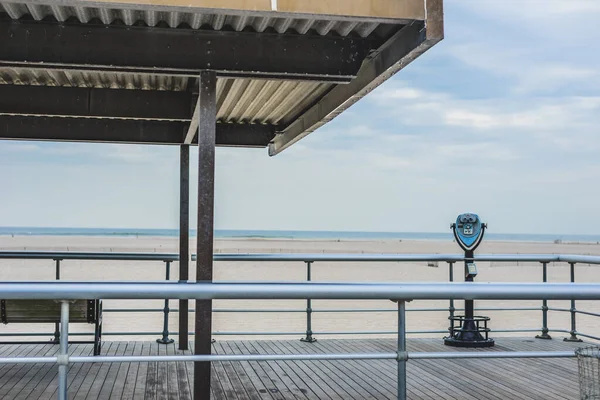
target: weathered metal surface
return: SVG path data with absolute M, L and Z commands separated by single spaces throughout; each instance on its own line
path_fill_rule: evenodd
M 0 138 L 16 140 L 77 141 L 93 142 L 177 145 L 181 144 L 188 124 L 186 122 L 176 121 L 117 119 L 56 117 L 46 117 L 19 115 L 0 115 Z M 276 127 L 268 125 L 246 124 L 217 124 L 217 145 L 224 146 L 265 147 L 275 134 Z
M 116 118 L 189 121 L 191 118 L 189 109 L 192 102 L 192 92 L 177 91 L 107 89 L 21 85 L 0 85 L 0 114 L 21 114 L 45 116 L 111 117 Z M 80 134 L 85 135 L 85 131 Z
M 248 7 L 244 6 L 226 7 L 227 2 L 216 0 L 212 6 L 205 2 L 191 2 L 187 0 L 177 3 L 162 4 L 155 1 L 151 3 L 140 1 L 99 1 L 63 0 L 58 4 L 47 1 L 27 0 L 29 1 L 0 1 L 0 12 L 5 11 L 11 19 L 19 19 L 30 15 L 35 21 L 52 18 L 60 22 L 76 20 L 85 24 L 96 19 L 105 24 L 111 24 L 117 22 L 127 25 L 142 24 L 148 26 L 164 25 L 173 28 L 186 25 L 193 29 L 208 28 L 215 30 L 229 29 L 240 31 L 251 29 L 257 32 L 273 30 L 279 33 L 293 32 L 304 34 L 310 31 L 319 35 L 334 34 L 344 36 L 351 34 L 366 37 L 381 24 L 417 19 L 424 19 L 424 9 L 423 0 L 375 0 L 384 3 L 384 7 L 379 7 L 371 1 L 355 0 L 340 2 L 320 2 L 316 5 L 304 0 L 293 5 L 290 1 L 280 3 L 279 11 L 274 12 L 271 7 Z M 327 16 L 314 13 L 315 7 L 319 7 Z M 335 7 L 347 10 L 344 12 L 335 12 Z M 392 9 L 392 13 L 385 14 L 385 8 Z M 403 11 L 405 4 L 409 10 Z M 266 3 L 271 0 L 260 0 Z
M 190 173 L 189 166 L 189 145 L 182 145 L 180 148 L 180 196 L 179 215 L 180 219 L 179 240 L 179 281 L 187 281 L 189 278 L 189 194 L 190 183 L 189 178 Z M 178 340 L 179 346 L 179 350 L 187 350 L 188 346 L 188 334 L 189 320 L 188 305 L 189 301 L 186 299 L 179 300 L 179 336 Z
M 201 71 L 199 79 L 199 113 L 198 146 L 199 159 L 198 168 L 198 210 L 196 282 L 212 282 L 213 278 L 214 194 L 215 161 L 216 119 L 216 90 L 217 79 L 215 71 Z M 195 343 L 194 354 L 211 354 L 212 326 L 212 300 L 206 299 L 204 300 L 196 300 L 195 327 Z M 206 399 L 210 398 L 211 374 L 211 367 L 209 362 L 196 362 L 194 366 L 194 399 Z
M 0 20 L 0 63 L 11 66 L 28 65 L 36 66 L 43 65 L 45 69 L 63 70 L 67 69 L 110 70 L 126 72 L 143 72 L 190 75 L 204 69 L 216 70 L 222 76 L 253 77 L 331 81 L 347 81 L 355 76 L 367 54 L 381 44 L 381 39 L 304 35 L 282 35 L 275 33 L 233 32 L 151 27 L 126 27 L 115 25 L 89 24 L 62 24 L 42 21 Z

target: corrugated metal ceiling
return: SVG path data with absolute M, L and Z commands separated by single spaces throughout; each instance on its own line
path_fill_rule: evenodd
M 11 19 L 32 18 L 36 20 L 53 19 L 58 21 L 77 20 L 83 24 L 96 19 L 105 24 L 118 24 L 169 27 L 174 28 L 178 27 L 259 32 L 270 31 L 317 35 L 327 35 L 388 36 L 391 30 L 397 30 L 400 23 L 391 25 L 388 21 L 357 19 L 341 17 L 330 19 L 313 19 L 254 14 L 234 15 L 178 11 L 153 10 L 151 4 L 143 9 L 117 9 L 95 5 L 83 7 L 49 1 L 45 4 L 37 1 L 0 2 L 0 13 L 6 13 Z M 221 122 L 236 123 L 289 124 L 335 85 L 322 82 L 219 78 L 217 89 L 217 117 Z M 49 70 L 41 68 L 7 67 L 0 66 L 0 84 L 11 84 L 126 89 L 181 91 L 197 87 L 197 78 L 183 76 L 167 76 L 138 73 L 124 73 L 69 70 Z
M 221 78 L 217 82 L 217 117 L 219 121 L 231 123 L 261 123 L 276 124 L 287 123 L 300 112 L 312 104 L 332 87 L 332 85 L 317 82 Z M 0 84 L 10 84 L 124 89 L 182 91 L 197 85 L 197 79 L 179 76 L 167 76 L 144 74 L 79 71 L 69 70 L 62 71 L 22 68 L 0 68 Z
M 133 25 L 140 22 L 148 26 L 156 26 L 163 23 L 172 28 L 185 24 L 194 29 L 202 27 L 209 27 L 215 30 L 219 30 L 229 27 L 236 31 L 251 29 L 257 32 L 262 32 L 270 28 L 281 34 L 291 29 L 301 34 L 312 32 L 322 35 L 333 33 L 343 36 L 353 33 L 363 37 L 369 36 L 381 23 L 368 20 L 289 18 L 246 14 L 242 15 L 233 15 L 210 13 L 201 14 L 192 12 L 148 10 L 124 9 L 93 7 L 79 7 L 48 3 L 48 5 L 36 3 L 0 1 L 0 12 L 5 12 L 13 19 L 18 19 L 30 14 L 35 20 L 42 20 L 48 17 L 52 17 L 61 22 L 74 18 L 81 22 L 86 23 L 96 18 L 106 25 L 120 21 L 127 25 Z

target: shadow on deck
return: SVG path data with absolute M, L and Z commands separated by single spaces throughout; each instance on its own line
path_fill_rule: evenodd
M 289 361 L 213 362 L 212 392 L 215 399 L 396 399 L 396 362 L 392 360 L 370 361 L 353 360 L 349 361 Z M 459 360 L 409 360 L 407 370 L 408 399 L 575 399 L 579 397 L 576 359 L 491 359 L 485 360 L 463 359 Z M 189 399 L 192 379 L 192 363 L 179 362 L 153 363 L 125 363 L 71 364 L 69 372 L 69 399 Z M 324 339 L 311 344 L 296 340 L 280 341 L 217 341 L 213 346 L 213 352 L 220 354 L 333 353 L 352 352 L 396 352 L 396 342 L 392 339 L 358 339 L 344 340 Z M 0 364 L 0 399 L 50 399 L 56 397 L 57 383 L 57 367 L 53 364 Z M 567 343 L 558 338 L 553 340 L 541 340 L 529 338 L 497 338 L 496 347 L 478 351 L 546 351 L 569 350 L 581 347 L 582 343 Z M 162 345 L 152 342 L 105 342 L 102 355 L 121 355 L 182 354 L 174 345 Z M 51 356 L 58 352 L 58 345 L 0 345 L 0 356 L 14 357 Z M 441 339 L 408 339 L 408 351 L 458 351 L 462 349 L 444 347 Z M 70 346 L 72 355 L 91 355 L 92 345 L 75 344 Z

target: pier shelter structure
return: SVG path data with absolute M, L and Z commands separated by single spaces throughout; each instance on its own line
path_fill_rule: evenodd
M 338 115 L 444 38 L 442 0 L 83 0 L 1 0 L 0 5 L 0 139 L 175 145 L 181 147 L 180 206 L 180 280 L 189 280 L 189 145 L 199 147 L 197 263 L 196 281 L 212 281 L 214 177 L 215 146 L 268 147 L 268 155 L 275 156 Z M 194 354 L 211 353 L 211 300 L 196 301 Z M 194 363 L 194 398 L 209 398 L 211 368 L 208 362 Z M 180 300 L 178 349 L 188 350 L 188 300 Z

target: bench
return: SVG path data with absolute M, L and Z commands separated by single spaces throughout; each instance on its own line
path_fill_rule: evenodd
M 60 323 L 61 303 L 53 300 L 0 300 L 0 320 L 3 324 L 16 323 Z M 83 323 L 94 324 L 94 342 L 78 342 L 80 343 L 94 343 L 93 355 L 99 355 L 101 350 L 102 322 L 102 300 L 75 300 L 70 304 L 69 317 L 69 323 Z

